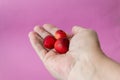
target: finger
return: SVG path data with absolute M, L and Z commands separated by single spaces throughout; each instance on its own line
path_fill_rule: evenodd
M 55 36 L 55 32 L 60 29 L 58 29 L 58 28 L 53 25 L 49 24 L 45 24 L 44 23 L 43 28 L 54 36 Z
M 51 35 L 50 33 L 46 31 L 43 27 L 39 26 L 35 26 L 34 29 L 35 33 L 36 32 L 44 39 L 46 36 Z
M 79 26 L 74 26 L 72 29 L 72 33 L 75 34 L 85 30 L 87 29 Z
M 60 29 L 55 26 L 50 24 L 44 24 L 43 27 L 44 29 L 54 36 L 55 36 L 55 32 Z M 66 33 L 68 38 L 71 38 L 73 36 L 70 34 Z
M 45 30 L 45 29 L 40 26 L 35 26 L 34 31 L 36 31 L 42 38 L 43 40 L 46 36 L 51 35 L 50 33 Z M 45 50 L 49 51 L 47 52 L 51 51 L 51 52 L 55 50 L 52 50 L 52 51 L 48 49 Z M 50 54 L 48 53 L 44 56 L 48 55 Z M 42 42 L 43 42 L 43 41 L 42 40 Z M 55 52 L 55 54 L 56 54 L 56 53 Z
M 32 46 L 38 55 L 41 59 L 42 61 L 44 59 L 45 55 L 47 52 L 47 51 L 42 45 L 42 38 L 41 40 L 40 36 L 37 36 L 39 35 L 35 32 L 30 32 L 29 35 L 30 42 L 32 45 Z

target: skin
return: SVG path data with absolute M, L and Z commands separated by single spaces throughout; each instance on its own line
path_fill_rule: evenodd
M 53 25 L 49 24 L 45 24 L 42 26 L 35 26 L 34 30 L 29 33 L 29 38 L 32 45 L 34 49 L 42 61 L 48 71 L 58 80 L 120 80 L 120 75 L 119 77 L 120 71 L 120 64 L 112 60 L 105 55 L 100 47 L 99 41 L 96 32 L 92 30 L 80 27 L 81 26 L 74 26 L 72 29 L 72 35 L 68 35 L 70 42 L 69 51 L 65 54 L 61 54 L 57 53 L 54 49 L 50 50 L 44 48 L 42 42 L 43 44 L 43 39 L 48 35 L 54 35 L 57 30 L 59 30 L 58 28 Z

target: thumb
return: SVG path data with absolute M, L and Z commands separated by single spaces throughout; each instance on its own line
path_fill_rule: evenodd
M 87 29 L 84 28 L 79 26 L 74 26 L 72 29 L 72 33 L 75 34 Z

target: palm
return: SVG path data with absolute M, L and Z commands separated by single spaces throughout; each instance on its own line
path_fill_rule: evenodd
M 51 74 L 54 74 L 52 75 L 59 79 L 61 78 L 65 78 L 63 79 L 67 80 L 67 78 L 71 70 L 74 65 L 75 61 L 75 58 L 72 56 L 70 50 L 71 52 L 70 48 L 71 50 L 71 46 L 70 45 L 69 50 L 68 52 L 64 54 L 60 54 L 55 51 L 54 49 L 49 51 L 48 52 L 46 55 L 44 62 L 44 63 L 46 67 L 49 71 Z M 68 39 L 71 40 L 71 37 Z M 70 43 L 71 45 L 71 42 Z
M 71 54 L 70 53 L 70 52 L 65 53 L 67 54 L 62 54 L 62 55 L 58 53 L 54 50 L 48 50 L 43 47 L 42 42 L 44 38 L 48 35 L 54 35 L 55 31 L 59 29 L 51 25 L 47 25 L 43 28 L 45 29 L 39 27 L 35 27 L 34 30 L 34 32 L 32 32 L 29 34 L 30 40 L 31 43 L 33 47 L 41 59 L 45 65 L 46 67 L 52 75 L 59 79 L 62 77 L 65 78 L 67 78 L 68 75 L 71 70 L 73 63 L 74 65 L 75 60 Z M 71 39 L 70 37 L 69 39 Z
M 44 63 L 46 67 L 50 72 L 52 74 L 54 74 L 52 75 L 59 79 L 62 78 L 67 78 L 69 73 L 71 70 L 72 64 L 74 64 L 74 59 L 70 54 L 69 56 L 69 52 L 68 54 L 56 55 L 48 57 L 46 59 Z M 51 51 L 46 54 L 56 54 L 56 52 L 53 52 Z

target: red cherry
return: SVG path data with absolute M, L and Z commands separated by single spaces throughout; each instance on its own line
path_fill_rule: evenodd
M 69 40 L 66 38 L 62 38 L 58 39 L 55 43 L 54 47 L 57 52 L 61 54 L 66 53 L 69 49 Z
M 47 36 L 46 36 L 43 42 L 44 47 L 50 49 L 54 48 L 54 44 L 56 40 L 53 36 L 49 35 Z
M 66 33 L 64 31 L 60 30 L 58 30 L 57 32 L 56 30 L 55 37 L 57 39 L 63 38 L 67 37 Z

